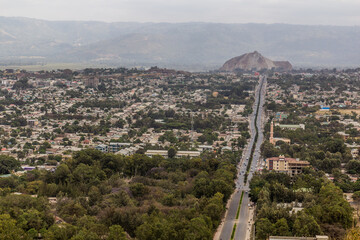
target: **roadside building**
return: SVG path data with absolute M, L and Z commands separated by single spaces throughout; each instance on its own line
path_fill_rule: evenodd
M 311 166 L 310 165 L 310 163 L 306 161 L 300 161 L 299 159 L 291 158 L 285 158 L 284 156 L 280 155 L 279 157 L 275 157 L 269 158 L 265 160 L 265 164 L 267 170 L 285 173 L 293 177 L 294 176 L 302 173 L 303 168 Z

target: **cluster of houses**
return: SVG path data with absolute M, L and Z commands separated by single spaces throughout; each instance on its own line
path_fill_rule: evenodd
M 330 122 L 335 120 L 344 130 L 337 133 L 344 139 L 346 145 L 351 151 L 352 157 L 355 159 L 359 158 L 360 140 L 360 119 L 359 121 L 360 109 L 359 86 L 351 83 L 351 82 L 360 80 L 359 73 L 348 73 L 341 72 L 329 74 L 326 76 L 330 78 L 334 77 L 344 84 L 334 87 L 322 86 L 318 83 L 311 87 L 305 87 L 294 84 L 286 89 L 275 83 L 268 85 L 267 98 L 268 103 L 274 102 L 278 106 L 283 109 L 290 105 L 297 107 L 312 109 L 309 114 L 303 115 L 296 115 L 289 122 L 289 116 L 295 114 L 288 111 L 274 111 L 270 109 L 267 112 L 267 116 L 272 119 L 270 126 L 270 133 L 269 142 L 274 145 L 281 141 L 288 144 L 292 144 L 290 139 L 281 137 L 275 137 L 277 129 L 285 129 L 290 130 L 305 129 L 304 119 L 310 117 L 314 117 L 322 126 L 331 124 Z M 276 156 L 266 159 L 265 166 L 266 169 L 281 172 L 285 172 L 292 176 L 301 172 L 301 168 L 309 166 L 308 162 L 297 159 L 287 158 L 283 156 Z M 305 81 L 312 77 L 316 78 L 320 76 L 313 74 L 303 74 L 300 80 Z M 279 75 L 273 77 L 273 79 L 287 81 L 284 76 Z M 294 119 L 298 119 L 298 122 L 294 124 Z M 339 87 L 344 88 L 339 91 Z
M 154 68 L 146 71 L 119 69 L 89 69 L 75 72 L 68 70 L 29 72 L 22 70 L 12 70 L 0 71 L 0 105 L 5 108 L 0 113 L 0 138 L 1 154 L 6 154 L 14 157 L 22 161 L 24 166 L 46 166 L 56 164 L 48 161 L 50 155 L 60 155 L 64 158 L 70 157 L 73 152 L 88 148 L 94 148 L 103 152 L 126 155 L 132 155 L 147 146 L 160 146 L 159 148 L 153 147 L 145 154 L 149 156 L 154 155 L 154 150 L 158 155 L 167 156 L 167 148 L 172 144 L 167 141 L 158 141 L 168 129 L 148 127 L 144 130 L 141 126 L 133 126 L 139 119 L 139 114 L 171 110 L 178 114 L 187 114 L 191 112 L 205 119 L 209 115 L 222 116 L 229 120 L 232 127 L 214 132 L 219 138 L 207 145 L 197 142 L 197 138 L 204 134 L 190 128 L 186 129 L 182 127 L 170 129 L 177 138 L 187 137 L 191 143 L 191 148 L 181 151 L 177 151 L 176 157 L 185 156 L 194 157 L 198 156 L 205 150 L 213 151 L 215 149 L 234 151 L 234 141 L 242 136 L 242 131 L 238 130 L 235 124 L 248 122 L 247 117 L 242 115 L 246 104 L 222 104 L 220 109 L 206 109 L 202 108 L 195 111 L 189 107 L 195 103 L 199 105 L 207 103 L 209 96 L 214 97 L 211 87 L 214 83 L 219 84 L 227 82 L 235 83 L 244 80 L 236 75 L 229 75 L 218 77 L 214 74 L 188 73 Z M 202 84 L 203 88 L 173 90 L 172 86 Z M 159 125 L 165 124 L 164 119 L 158 118 L 154 122 Z M 27 78 L 27 83 L 23 86 L 18 84 Z M 251 96 L 253 91 L 248 91 Z

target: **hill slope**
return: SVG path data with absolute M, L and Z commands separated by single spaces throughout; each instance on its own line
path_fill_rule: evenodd
M 235 71 L 239 69 L 242 70 L 249 70 L 256 69 L 254 70 L 269 69 L 276 69 L 281 70 L 288 71 L 292 69 L 292 65 L 287 61 L 273 61 L 263 56 L 259 53 L 256 51 L 251 53 L 247 53 L 237 57 L 235 57 L 225 62 L 225 64 L 219 69 L 222 71 Z
M 256 49 L 273 60 L 289 60 L 296 66 L 355 66 L 360 64 L 360 45 L 358 41 L 360 37 L 360 27 L 310 26 L 275 24 L 227 24 L 205 23 L 180 23 L 176 24 L 164 23 L 114 23 L 92 22 L 56 22 L 22 18 L 12 18 L 0 17 L 0 63 L 51 62 L 85 62 L 124 65 L 128 66 L 141 65 L 153 65 L 182 68 L 188 66 L 194 66 L 214 68 L 221 66 L 225 61 L 235 55 L 239 55 Z

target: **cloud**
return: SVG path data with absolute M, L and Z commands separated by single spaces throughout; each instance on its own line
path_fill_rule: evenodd
M 360 1 L 356 0 L 244 0 L 70 0 L 0 0 L 0 15 L 5 16 L 18 16 L 52 20 L 92 20 L 112 22 L 118 21 L 159 22 L 188 22 L 195 21 L 210 22 L 243 23 L 251 22 L 260 23 L 318 24 L 333 25 L 360 25 Z

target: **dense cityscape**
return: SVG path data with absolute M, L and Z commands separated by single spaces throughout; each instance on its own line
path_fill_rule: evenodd
M 1 147 L 0 162 L 0 210 L 1 239 L 260 239 L 330 239 L 358 239 L 359 233 L 360 179 L 360 119 L 360 69 L 326 70 L 299 69 L 286 72 L 266 71 L 248 71 L 196 73 L 152 67 L 148 69 L 106 68 L 89 68 L 82 70 L 31 71 L 12 69 L 1 70 L 0 115 Z

